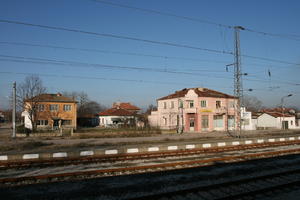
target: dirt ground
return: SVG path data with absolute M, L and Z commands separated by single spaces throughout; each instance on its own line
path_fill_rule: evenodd
M 151 136 L 145 136 L 137 137 L 136 135 L 125 137 L 119 137 L 116 135 L 104 138 L 98 137 L 99 133 L 80 133 L 76 133 L 76 136 L 48 137 L 19 137 L 14 139 L 11 137 L 12 133 L 11 126 L 8 124 L 1 124 L 0 129 L 0 155 L 6 154 L 29 153 L 55 152 L 64 151 L 76 151 L 84 149 L 90 149 L 115 147 L 116 148 L 125 145 L 160 144 L 167 143 L 172 143 L 191 142 L 212 141 L 236 138 L 237 134 L 219 131 L 203 133 L 185 133 L 181 134 L 173 133 L 152 134 Z M 268 136 L 275 136 L 300 135 L 300 130 L 265 130 L 263 131 L 242 131 L 241 136 L 243 138 L 252 138 Z M 82 139 L 81 135 L 85 135 Z

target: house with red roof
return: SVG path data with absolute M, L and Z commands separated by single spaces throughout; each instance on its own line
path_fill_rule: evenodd
M 298 125 L 297 127 L 295 115 L 288 114 L 284 113 L 276 112 L 263 112 L 262 114 L 258 116 L 255 123 L 257 129 L 296 129 L 300 127 Z
M 191 132 L 200 132 L 218 130 L 222 131 L 235 129 L 238 118 L 236 115 L 236 109 L 237 99 L 233 96 L 217 91 L 206 88 L 187 88 L 177 91 L 169 95 L 157 99 L 157 111 L 152 111 L 148 119 L 150 125 L 158 127 L 162 129 L 176 129 L 180 131 Z
M 134 125 L 136 122 L 136 114 L 141 109 L 129 103 L 125 103 L 117 102 L 112 104 L 112 108 L 111 108 L 99 113 L 99 126 L 104 127 L 117 127 L 121 125 Z

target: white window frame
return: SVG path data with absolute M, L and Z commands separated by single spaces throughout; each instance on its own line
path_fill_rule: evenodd
M 57 104 L 50 104 L 49 109 L 51 112 L 54 112 L 59 110 L 59 105 Z M 54 106 L 55 109 L 53 109 Z
M 63 105 L 63 110 L 66 111 L 71 111 L 72 109 L 72 105 L 70 104 L 67 104 Z
M 200 103 L 200 107 L 203 108 L 207 108 L 207 100 L 201 100 Z M 204 107 L 203 105 L 204 103 Z

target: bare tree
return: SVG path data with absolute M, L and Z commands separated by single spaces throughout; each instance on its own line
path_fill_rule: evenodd
M 95 101 L 91 101 L 88 96 L 85 92 L 63 92 L 63 95 L 66 96 L 74 98 L 78 103 L 77 109 L 78 115 L 78 117 L 85 116 L 83 115 L 90 114 L 95 114 L 100 112 L 106 109 L 106 107 L 102 105 Z
M 151 111 L 157 110 L 157 107 L 152 104 L 150 104 L 147 109 L 145 113 L 146 115 L 150 115 L 151 113 Z
M 33 133 L 36 129 L 36 121 L 39 102 L 39 96 L 44 93 L 46 92 L 46 88 L 43 85 L 42 80 L 37 76 L 33 75 L 31 76 L 27 76 L 23 82 L 17 86 L 17 98 L 18 106 L 22 108 L 22 110 L 24 110 L 28 112 L 28 117 L 31 122 Z
M 252 96 L 244 95 L 243 101 L 244 105 L 242 105 L 248 109 L 246 110 L 253 111 L 259 111 L 262 107 L 262 102 L 254 96 Z

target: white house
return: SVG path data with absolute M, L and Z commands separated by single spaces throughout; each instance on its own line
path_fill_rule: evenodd
M 124 109 L 117 107 L 119 108 L 112 108 L 99 113 L 99 126 L 106 127 L 116 127 L 120 125 L 126 124 L 130 125 L 134 124 L 135 117 L 133 112 Z
M 295 116 L 287 114 L 283 114 L 278 112 L 267 112 L 269 113 L 264 113 L 257 117 L 257 123 L 256 125 L 257 129 L 296 129 L 297 127 L 295 123 Z
M 252 118 L 252 112 L 246 111 L 246 108 L 245 107 L 241 107 L 241 121 L 242 119 L 241 126 L 242 130 L 255 130 L 256 128 L 255 123 L 253 123 L 254 121 Z

